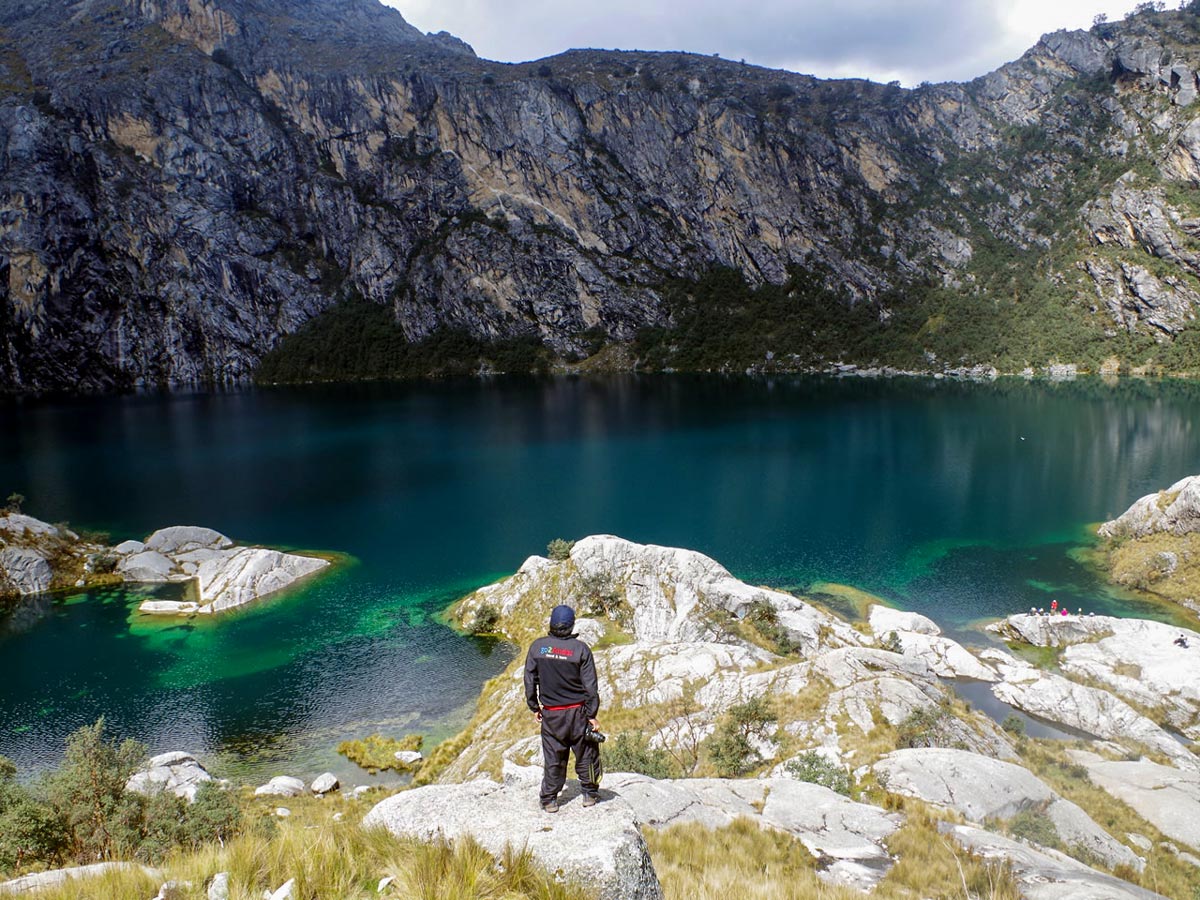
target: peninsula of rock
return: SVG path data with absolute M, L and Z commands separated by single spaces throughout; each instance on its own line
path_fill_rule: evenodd
M 215 530 L 194 526 L 173 526 L 156 531 L 143 541 L 127 540 L 112 547 L 86 539 L 64 526 L 55 526 L 19 512 L 0 516 L 0 600 L 7 598 L 10 604 L 21 597 L 100 584 L 125 583 L 155 584 L 176 583 L 184 586 L 185 600 L 145 600 L 138 609 L 144 613 L 158 615 L 208 615 L 235 609 L 285 588 L 330 566 L 330 560 L 265 548 L 238 545 Z
M 533 818 L 541 755 L 522 700 L 519 662 L 486 686 L 469 729 L 417 777 L 425 786 L 380 802 L 366 820 L 403 836 L 471 836 L 498 854 L 508 840 L 523 844 L 550 870 L 572 863 L 572 873 L 604 898 L 661 896 L 638 832 L 693 821 L 717 828 L 741 817 L 792 836 L 813 854 L 823 879 L 868 892 L 887 882 L 896 860 L 887 842 L 920 808 L 944 818 L 936 840 L 947 840 L 978 858 L 1005 861 L 1023 897 L 1050 900 L 1072 897 L 1141 898 L 1161 896 L 1132 881 L 1155 853 L 1200 878 L 1200 845 L 1185 823 L 1200 815 L 1200 759 L 1173 735 L 1196 726 L 1190 667 L 1160 665 L 1157 623 L 1096 617 L 1012 617 L 996 628 L 1015 645 L 1054 641 L 1079 647 L 1061 673 L 1041 670 L 998 648 L 971 649 L 947 637 L 926 617 L 875 604 L 856 626 L 797 595 L 744 584 L 713 560 L 693 551 L 637 544 L 604 535 L 580 539 L 563 559 L 530 557 L 514 576 L 475 592 L 456 604 L 451 617 L 465 628 L 484 623 L 521 645 L 541 631 L 550 608 L 561 602 L 577 607 L 579 633 L 595 645 L 603 721 L 673 760 L 671 777 L 609 772 L 602 783 L 604 816 L 589 816 L 568 792 L 562 814 L 550 823 Z M 711 778 L 711 742 L 734 712 L 758 701 L 771 711 L 769 724 L 749 737 L 744 777 Z M 962 702 L 954 690 L 958 683 L 984 684 L 1017 722 L 1052 722 L 1071 733 L 1038 745 Z M 1137 659 L 1164 700 L 1152 709 L 1119 677 Z M 585 829 L 602 860 L 572 861 L 564 849 L 577 829 Z M 813 780 L 812 771 L 840 772 L 854 799 Z M 1119 806 L 1128 831 L 1104 827 Z M 1135 776 L 1118 788 L 1117 765 L 1131 766 Z M 1102 634 L 1123 636 L 1105 645 Z

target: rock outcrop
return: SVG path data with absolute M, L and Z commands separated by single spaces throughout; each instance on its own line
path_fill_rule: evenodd
M 662 892 L 631 804 L 610 796 L 601 803 L 585 811 L 577 797 L 551 816 L 538 808 L 537 792 L 526 783 L 502 784 L 481 779 L 462 784 L 429 786 L 403 792 L 378 803 L 363 820 L 364 827 L 382 827 L 396 835 L 424 840 L 455 839 L 468 835 L 499 858 L 507 847 L 528 849 L 541 866 L 591 889 L 603 900 L 661 900 Z
M 1048 34 L 1019 59 L 969 84 L 926 85 L 914 90 L 857 80 L 831 81 L 680 53 L 573 51 L 535 63 L 508 65 L 478 59 L 447 35 L 424 36 L 376 0 L 278 4 L 267 0 L 121 0 L 104 14 L 54 2 L 13 4 L 0 11 L 5 73 L 0 103 L 2 250 L 0 388 L 37 389 L 237 380 L 251 375 L 264 352 L 341 299 L 357 295 L 390 308 L 410 340 L 457 328 L 480 338 L 535 337 L 563 356 L 586 353 L 594 336 L 627 342 L 644 325 L 672 325 L 665 280 L 728 265 L 756 282 L 783 283 L 790 268 L 889 319 L 909 288 L 931 282 L 1002 300 L 1012 296 L 1008 281 L 994 278 L 996 254 L 1015 254 L 1035 272 L 1051 246 L 1081 247 L 1043 283 L 1056 286 L 1053 304 L 1081 309 L 1096 336 L 1122 328 L 1167 340 L 1196 315 L 1187 203 L 1157 189 L 1200 180 L 1200 141 L 1192 122 L 1198 53 L 1189 12 L 1148 13 L 1088 31 Z
M 329 560 L 263 548 L 236 546 L 229 538 L 211 529 L 193 526 L 173 526 L 156 531 L 143 542 L 130 540 L 111 547 L 85 541 L 76 534 L 25 515 L 13 514 L 0 517 L 0 599 L 86 585 L 93 582 L 186 583 L 195 595 L 187 600 L 147 600 L 138 607 L 142 613 L 161 615 L 206 615 L 233 609 L 285 588 L 330 566 Z
M 1139 499 L 1124 513 L 1116 519 L 1102 524 L 1099 528 L 1099 534 L 1105 538 L 1124 537 L 1143 537 L 1157 533 L 1167 533 L 1179 536 L 1200 532 L 1200 476 L 1190 476 L 1178 481 L 1165 490 L 1147 495 Z
M 1124 586 L 1172 600 L 1200 614 L 1200 476 L 1191 476 L 1180 480 L 1165 490 L 1139 498 L 1121 516 L 1100 526 L 1097 532 L 1107 543 L 1103 548 L 1111 578 Z
M 201 784 L 213 780 L 211 775 L 191 754 L 184 751 L 174 751 L 153 756 L 144 768 L 130 777 L 126 784 L 126 790 L 147 794 L 162 790 L 193 802 Z
M 162 875 L 157 870 L 127 862 L 102 862 L 89 865 L 72 867 L 31 874 L 0 883 L 0 895 L 12 895 L 35 894 L 45 890 L 61 887 L 71 881 L 89 879 L 103 875 L 107 872 L 136 869 L 140 869 L 150 877 L 161 881 Z
M 1190 770 L 1200 770 L 1200 760 L 1181 743 L 1156 723 L 1107 690 L 1086 685 L 1038 668 L 996 650 L 989 650 L 983 655 L 995 665 L 1001 679 L 990 688 L 996 698 L 1031 715 L 1092 737 L 1114 741 L 1134 749 L 1144 748 L 1162 754 L 1178 766 Z
M 1164 766 L 1148 760 L 1120 761 L 1107 760 L 1087 751 L 1073 751 L 1071 755 L 1076 762 L 1086 767 L 1089 778 L 1109 793 L 1126 803 L 1165 835 L 1200 852 L 1200 773 Z
M 635 544 L 612 536 L 593 536 L 576 541 L 565 560 L 530 557 L 512 577 L 479 590 L 458 602 L 451 615 L 465 627 L 484 617 L 521 646 L 543 632 L 548 612 L 558 603 L 568 603 L 603 620 L 577 619 L 578 629 L 612 633 L 617 640 L 596 653 L 602 708 L 610 713 L 630 712 L 653 744 L 695 757 L 697 746 L 713 732 L 723 712 L 760 697 L 779 710 L 778 734 L 757 748 L 764 759 L 774 759 L 781 740 L 803 747 L 820 747 L 860 765 L 859 748 L 880 726 L 898 728 L 914 715 L 926 716 L 941 739 L 994 755 L 1011 756 L 1008 738 L 987 717 L 953 711 L 947 689 L 925 659 L 861 646 L 868 638 L 843 620 L 794 595 L 743 584 L 713 560 L 693 551 Z M 491 684 L 471 727 L 480 736 L 444 771 L 443 780 L 460 781 L 486 774 L 497 778 L 504 760 L 524 765 L 537 763 L 536 738 L 530 738 L 518 663 Z M 782 639 L 790 655 L 779 655 Z
M 891 867 L 894 862 L 886 847 L 886 839 L 902 824 L 900 816 L 866 804 L 857 803 L 825 787 L 784 778 L 736 780 L 720 779 L 657 780 L 643 775 L 619 773 L 605 778 L 605 785 L 633 808 L 640 824 L 657 829 L 695 821 L 716 829 L 730 824 L 737 818 L 747 818 L 764 827 L 784 832 L 799 840 L 817 860 L 821 879 L 869 891 Z
M 1064 648 L 1058 662 L 1062 672 L 1081 681 L 1102 686 L 1140 709 L 1153 711 L 1160 721 L 1194 741 L 1200 741 L 1200 633 L 1149 620 L 1090 616 L 1047 617 L 1022 615 L 1010 617 L 994 628 L 1001 633 L 1034 646 Z M 1175 642 L 1182 637 L 1187 647 Z
M 1051 821 L 1064 845 L 1082 848 L 1109 867 L 1124 865 L 1140 869 L 1141 863 L 1135 853 L 1109 835 L 1075 804 L 1062 798 L 1028 770 L 1015 764 L 949 748 L 899 749 L 883 757 L 871 767 L 877 778 L 889 791 L 913 797 L 959 813 L 972 822 L 982 825 L 993 819 L 1010 819 L 1026 810 L 1038 810 Z
M 1038 849 L 996 833 L 965 825 L 947 824 L 943 828 L 944 833 L 958 843 L 988 860 L 1001 860 L 1012 868 L 1022 896 L 1026 900 L 1121 900 L 1165 900 L 1160 895 L 1096 870 L 1054 850 Z
M 235 546 L 230 539 L 211 529 L 189 526 L 174 526 L 154 532 L 145 542 L 128 541 L 113 549 L 119 558 L 115 571 L 131 582 L 191 582 L 197 599 L 178 601 L 147 600 L 138 607 L 141 612 L 160 615 L 206 615 L 237 608 L 288 586 L 327 567 L 327 560 L 266 549 Z

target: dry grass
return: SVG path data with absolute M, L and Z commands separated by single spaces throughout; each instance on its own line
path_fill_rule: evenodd
M 1200 534 L 1177 535 L 1161 533 L 1138 538 L 1132 538 L 1111 543 L 1107 558 L 1107 569 L 1112 579 L 1122 585 L 1174 601 L 1200 599 Z M 1170 571 L 1164 557 L 1166 553 L 1174 554 L 1177 561 L 1174 571 Z
M 381 770 L 409 771 L 416 766 L 401 762 L 394 757 L 397 751 L 419 751 L 423 743 L 423 735 L 408 735 L 400 739 L 374 734 L 365 738 L 345 741 L 338 744 L 337 752 L 367 771 L 374 774 Z
M 823 883 L 818 876 L 816 860 L 797 839 L 769 829 L 761 829 L 750 819 L 740 819 L 725 828 L 711 829 L 695 823 L 644 833 L 667 900 L 724 900 L 732 897 L 769 900 L 859 900 L 864 895 L 852 889 Z M 898 860 L 871 896 L 877 900 L 909 900 L 913 898 L 953 898 L 957 900 L 1019 900 L 1020 895 L 1008 867 L 986 862 L 950 842 L 936 830 L 940 819 L 921 804 L 909 802 L 907 822 L 887 840 L 887 847 Z
M 1150 851 L 1131 848 L 1147 861 L 1142 873 L 1118 869 L 1114 871 L 1117 876 L 1167 897 L 1193 900 L 1200 885 L 1200 878 L 1195 867 L 1181 860 L 1163 846 L 1169 839 L 1126 804 L 1109 794 L 1090 780 L 1084 768 L 1070 761 L 1064 751 L 1072 746 L 1094 750 L 1088 744 L 1068 745 L 1058 741 L 1029 739 L 1019 742 L 1018 749 L 1023 764 L 1062 796 L 1078 805 L 1102 828 L 1119 841 L 1127 842 L 1126 835 L 1130 833 L 1140 834 L 1151 840 L 1153 845 Z
M 396 838 L 379 829 L 365 830 L 358 825 L 367 804 L 361 801 L 293 798 L 286 801 L 294 814 L 273 828 L 260 827 L 222 847 L 213 845 L 195 852 L 176 852 L 160 869 L 165 878 L 191 884 L 176 895 L 183 900 L 204 900 L 211 877 L 220 871 L 230 873 L 230 900 L 261 900 L 263 894 L 294 878 L 296 900 L 366 900 L 372 898 L 419 900 L 587 900 L 588 894 L 576 886 L 560 884 L 535 865 L 529 853 L 509 852 L 499 863 L 474 841 L 427 844 Z M 159 884 L 136 869 L 73 882 L 58 889 L 38 894 L 39 900 L 144 900 L 155 895 Z M 264 801 L 249 804 L 261 816 L 269 804 Z M 376 889 L 385 876 L 393 880 L 381 893 Z

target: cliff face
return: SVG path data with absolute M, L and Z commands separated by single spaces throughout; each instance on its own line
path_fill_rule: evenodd
M 754 282 L 780 282 L 798 265 L 886 320 L 919 283 L 1011 302 L 1024 272 L 1034 271 L 1101 334 L 1144 333 L 1168 342 L 1193 319 L 1200 300 L 1200 120 L 1195 121 L 1200 18 L 1187 12 L 1148 14 L 1088 32 L 1050 34 L 1018 61 L 971 83 L 903 88 L 858 81 L 829 82 L 687 54 L 581 51 L 522 66 L 486 62 L 450 35 L 424 35 L 374 0 L 0 0 L 0 385 L 18 389 L 242 379 L 282 337 L 353 291 L 392 308 L 410 340 L 450 326 L 486 339 L 536 334 L 559 355 L 580 353 L 597 334 L 628 341 L 640 326 L 671 324 L 661 288 L 667 279 L 732 265 Z

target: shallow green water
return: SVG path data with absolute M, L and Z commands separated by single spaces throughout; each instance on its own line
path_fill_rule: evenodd
M 105 714 L 116 732 L 146 741 L 154 750 L 185 748 L 226 756 L 223 765 L 251 774 L 335 767 L 335 741 L 371 731 L 446 733 L 463 722 L 483 680 L 504 668 L 512 649 L 456 636 L 432 618 L 449 600 L 514 568 L 553 538 L 603 532 L 706 551 L 746 580 L 799 588 L 818 580 L 850 584 L 962 630 L 973 621 L 1059 600 L 1095 611 L 1165 615 L 1107 590 L 1069 552 L 1086 540 L 1085 525 L 1118 513 L 1138 496 L 1200 470 L 1200 390 L 1193 384 L 1123 383 L 969 385 L 921 380 L 740 379 L 663 377 L 366 385 L 0 405 L 0 494 L 21 491 L 32 514 L 136 538 L 166 524 L 204 524 L 247 542 L 341 551 L 355 561 L 309 587 L 215 622 L 184 625 L 144 621 L 130 612 L 140 598 L 117 591 L 55 601 L 0 635 L 0 751 L 27 767 L 53 763 L 69 730 Z

